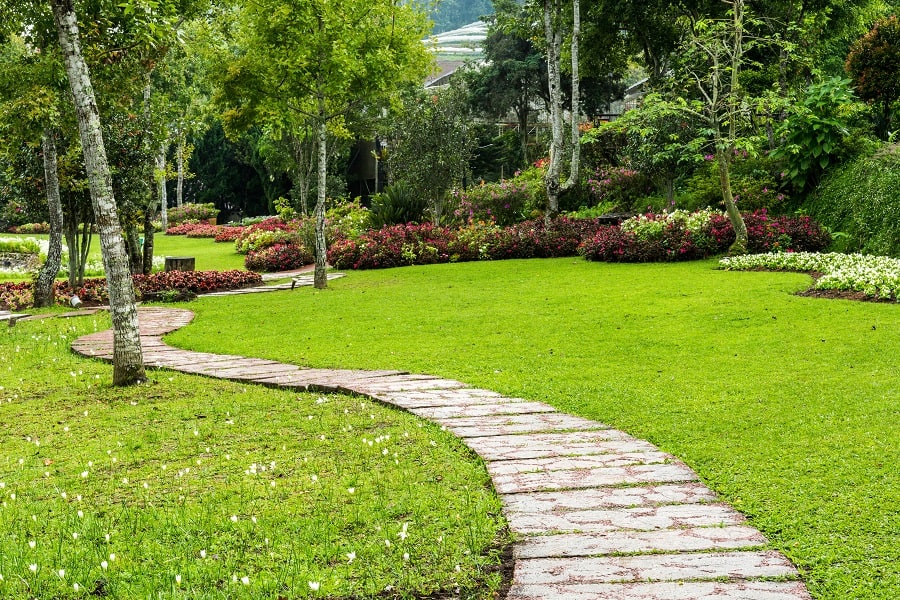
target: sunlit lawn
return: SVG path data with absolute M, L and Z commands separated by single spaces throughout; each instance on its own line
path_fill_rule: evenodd
M 323 291 L 307 290 L 194 302 L 195 323 L 169 337 L 173 344 L 199 350 L 250 355 L 318 367 L 395 368 L 450 377 L 506 394 L 550 402 L 561 409 L 614 425 L 681 457 L 797 564 L 816 599 L 895 599 L 900 592 L 900 306 L 795 297 L 792 292 L 809 287 L 809 277 L 801 274 L 719 272 L 712 261 L 669 265 L 616 265 L 587 263 L 580 258 L 459 264 L 352 273 Z

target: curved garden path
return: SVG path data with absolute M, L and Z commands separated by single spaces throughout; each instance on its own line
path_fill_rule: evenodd
M 212 377 L 304 391 L 352 393 L 395 406 L 446 427 L 483 458 L 504 507 L 505 515 L 518 540 L 514 545 L 515 569 L 508 600 L 790 600 L 811 598 L 788 558 L 767 548 L 767 540 L 732 508 L 722 503 L 685 464 L 654 446 L 597 422 L 559 412 L 547 404 L 507 397 L 457 381 L 396 371 L 374 371 L 313 369 L 267 360 L 182 350 L 165 345 L 161 336 L 189 324 L 194 314 L 184 309 L 147 307 L 138 309 L 145 365 Z M 76 353 L 109 361 L 112 357 L 112 332 L 108 330 L 79 338 L 71 346 Z

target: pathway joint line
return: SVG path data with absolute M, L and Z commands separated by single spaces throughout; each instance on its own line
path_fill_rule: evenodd
M 140 335 L 146 366 L 287 389 L 354 394 L 410 412 L 448 429 L 484 460 L 510 527 L 521 538 L 513 544 L 515 569 L 507 600 L 810 600 L 810 596 L 796 569 L 784 555 L 769 548 L 766 538 L 701 482 L 688 466 L 649 443 L 600 423 L 561 412 L 545 404 L 469 387 L 463 382 L 406 372 L 308 368 L 269 360 L 189 351 L 168 347 L 161 337 L 190 323 L 194 313 L 183 308 L 139 307 Z M 83 356 L 111 361 L 113 340 L 110 330 L 84 336 L 72 342 L 71 350 Z

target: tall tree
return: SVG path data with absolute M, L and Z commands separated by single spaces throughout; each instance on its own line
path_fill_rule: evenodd
M 128 385 L 143 380 L 145 376 L 133 286 L 112 189 L 111 176 L 103 142 L 100 118 L 87 66 L 82 53 L 76 16 L 71 0 L 50 0 L 67 75 L 74 98 L 79 129 L 94 209 L 100 234 L 103 260 L 108 283 L 114 340 L 113 351 L 113 385 Z
M 244 7 L 239 25 L 236 53 L 228 57 L 223 67 L 222 88 L 218 100 L 230 108 L 225 112 L 225 125 L 233 130 L 264 123 L 270 119 L 290 119 L 298 126 L 308 120 L 313 126 L 317 152 L 316 251 L 315 288 L 327 287 L 324 225 L 329 131 L 347 134 L 349 125 L 367 115 L 375 116 L 405 82 L 421 83 L 431 58 L 421 41 L 427 30 L 424 15 L 408 5 L 386 0 L 262 0 Z
M 877 130 L 881 138 L 887 140 L 892 130 L 892 107 L 900 98 L 900 20 L 895 16 L 877 21 L 871 31 L 857 41 L 846 59 L 846 68 L 851 77 L 860 97 L 867 102 L 877 105 L 880 110 L 880 117 Z

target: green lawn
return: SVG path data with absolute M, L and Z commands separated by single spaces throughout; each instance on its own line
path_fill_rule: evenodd
M 358 398 L 294 393 L 160 371 L 150 372 L 150 382 L 122 390 L 110 387 L 111 366 L 72 355 L 68 346 L 75 337 L 110 326 L 107 315 L 23 322 L 0 329 L 0 526 L 0 598 L 69 599 L 103 597 L 127 600 L 138 598 L 247 599 L 382 597 L 388 588 L 407 598 L 460 590 L 461 597 L 486 600 L 500 584 L 498 548 L 506 542 L 499 503 L 483 465 L 452 435 L 411 415 Z
M 900 594 L 900 306 L 804 298 L 792 295 L 811 283 L 803 274 L 719 271 L 714 261 L 660 265 L 614 265 L 562 259 L 458 264 L 351 273 L 322 292 L 309 289 L 199 301 L 189 305 L 199 315 L 192 325 L 168 337 L 171 343 L 191 349 L 256 356 L 318 367 L 397 368 L 454 378 L 503 393 L 551 403 L 560 409 L 609 423 L 681 457 L 711 486 L 742 512 L 797 564 L 817 599 L 896 599 Z
M 154 254 L 159 257 L 172 256 L 195 256 L 195 270 L 217 270 L 244 269 L 244 256 L 235 252 L 233 242 L 223 243 L 216 243 L 212 238 L 188 238 L 184 236 L 169 236 L 157 233 L 154 237 Z M 96 234 L 93 239 L 89 256 L 89 261 L 101 261 L 100 240 Z M 48 239 L 48 235 L 30 234 L 14 234 L 2 233 L 0 237 L 9 238 L 25 238 Z M 16 275 L 0 272 L 0 281 L 7 280 L 28 280 L 28 276 Z

